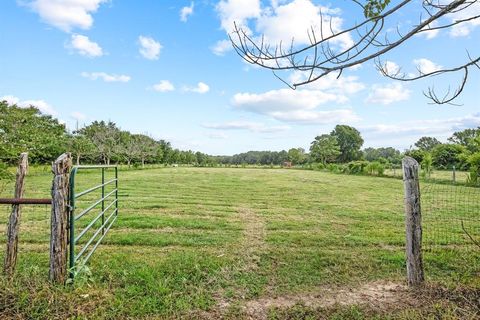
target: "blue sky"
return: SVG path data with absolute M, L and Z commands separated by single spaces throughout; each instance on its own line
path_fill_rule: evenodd
M 0 98 L 22 105 L 33 104 L 63 121 L 72 129 L 95 120 L 112 120 L 123 129 L 171 141 L 175 147 L 216 154 L 232 154 L 249 150 L 277 150 L 308 146 L 316 135 L 330 132 L 337 123 L 349 124 L 359 129 L 364 137 L 366 147 L 392 146 L 404 150 L 425 134 L 445 140 L 453 131 L 480 125 L 480 111 L 478 95 L 480 88 L 479 71 L 473 69 L 464 92 L 456 102 L 462 105 L 432 105 L 421 93 L 433 84 L 438 89 L 457 86 L 459 75 L 445 76 L 412 83 L 401 83 L 383 78 L 370 62 L 352 70 L 346 70 L 338 80 L 332 75 L 309 86 L 293 91 L 266 70 L 246 64 L 232 49 L 226 37 L 235 20 L 249 28 L 253 37 L 263 34 L 273 43 L 294 37 L 300 46 L 305 39 L 308 22 L 316 20 L 319 8 L 336 23 L 334 28 L 343 29 L 362 19 L 361 12 L 348 1 L 316 1 L 304 0 L 284 1 L 234 0 L 208 1 L 34 0 L 4 1 L 0 2 L 0 39 L 3 47 L 0 53 Z M 448 67 L 466 59 L 466 49 L 473 57 L 479 54 L 480 22 L 476 19 L 450 30 L 418 36 L 383 58 L 394 68 L 400 67 L 407 73 L 416 72 L 417 67 L 427 71 L 441 66 Z M 406 10 L 394 16 L 385 30 L 393 34 L 397 24 L 402 32 L 419 20 L 419 1 L 415 1 Z M 336 45 L 347 45 L 351 39 L 343 38 Z M 299 74 L 282 74 L 288 81 Z M 470 13 L 480 12 L 479 5 L 469 9 Z

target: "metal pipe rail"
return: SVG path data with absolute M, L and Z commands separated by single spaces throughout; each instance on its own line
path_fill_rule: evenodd
M 20 198 L 0 198 L 0 204 L 22 205 L 51 205 L 52 201 L 53 200 L 48 198 L 40 199 Z
M 79 272 L 85 265 L 97 248 L 118 217 L 118 167 L 113 164 L 108 166 L 76 166 L 72 169 L 70 177 L 69 212 L 69 261 L 70 277 L 73 278 L 76 272 Z M 78 171 L 91 169 L 101 170 L 101 184 L 95 186 L 80 192 L 76 192 L 76 186 L 75 182 Z M 83 196 L 101 188 L 101 197 L 78 214 L 76 214 L 76 201 Z M 101 204 L 101 211 L 76 236 L 76 222 L 81 218 Z M 88 231 L 93 229 L 95 225 L 101 218 L 101 224 L 91 237 L 87 240 L 78 254 L 75 254 L 75 248 L 79 241 L 86 235 Z M 105 173 L 106 169 L 114 169 L 115 178 L 105 182 Z M 114 189 L 105 195 L 105 187 L 114 183 Z M 105 201 L 114 195 L 114 199 L 105 207 Z M 110 211 L 111 212 L 105 220 L 105 214 Z M 95 242 L 95 240 L 101 233 L 101 235 Z

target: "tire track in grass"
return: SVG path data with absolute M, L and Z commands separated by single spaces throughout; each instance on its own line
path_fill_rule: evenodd
M 266 253 L 268 249 L 266 241 L 266 228 L 264 219 L 249 207 L 242 206 L 236 210 L 235 219 L 241 223 L 243 228 L 241 241 L 232 248 L 232 253 L 236 262 L 230 267 L 224 270 L 222 276 L 223 280 L 226 284 L 226 288 L 222 287 L 218 291 L 214 296 L 218 304 L 209 313 L 201 315 L 206 316 L 214 314 L 224 314 L 228 313 L 231 307 L 235 307 L 238 303 L 243 304 L 242 301 L 246 301 L 252 297 L 258 290 L 257 285 L 262 283 L 261 279 L 262 277 L 260 267 L 262 255 Z

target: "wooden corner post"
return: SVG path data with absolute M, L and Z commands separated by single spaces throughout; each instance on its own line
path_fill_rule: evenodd
M 11 276 L 15 270 L 17 260 L 18 242 L 21 213 L 21 204 L 12 204 L 12 211 L 9 220 L 7 232 L 7 244 L 4 265 L 4 272 L 7 276 Z M 14 198 L 22 198 L 25 190 L 25 179 L 28 169 L 28 153 L 21 153 L 18 167 L 16 175 L 16 181 L 14 194 Z
M 51 281 L 61 284 L 65 283 L 67 276 L 68 227 L 69 211 L 68 205 L 69 203 L 69 185 L 70 173 L 72 165 L 71 153 L 64 153 L 52 164 L 52 171 L 54 175 L 51 194 L 52 194 L 51 223 L 50 252 L 50 269 L 49 276 Z
M 424 280 L 424 274 L 422 256 L 422 236 L 421 213 L 420 193 L 419 178 L 418 174 L 419 170 L 419 165 L 417 161 L 410 157 L 405 157 L 402 161 L 405 198 L 405 213 L 406 235 L 406 246 L 407 272 L 408 284 L 411 286 L 416 286 L 422 284 Z

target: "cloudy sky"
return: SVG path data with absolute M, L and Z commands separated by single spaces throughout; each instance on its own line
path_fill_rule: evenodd
M 431 135 L 445 140 L 453 131 L 480 125 L 480 72 L 473 69 L 463 95 L 456 101 L 459 105 L 432 105 L 422 92 L 433 86 L 439 90 L 453 89 L 458 85 L 459 75 L 440 77 L 412 83 L 396 82 L 382 77 L 371 62 L 344 72 L 339 79 L 333 73 L 311 85 L 292 91 L 269 71 L 248 65 L 233 50 L 226 34 L 232 30 L 234 21 L 247 27 L 253 38 L 262 35 L 272 44 L 282 41 L 289 43 L 293 36 L 298 46 L 308 43 L 307 29 L 320 21 L 320 14 L 331 23 L 333 30 L 342 30 L 362 19 L 362 12 L 349 1 L 277 0 L 199 0 L 195 1 L 165 0 L 126 1 L 116 0 L 3 0 L 0 4 L 0 98 L 22 106 L 33 105 L 65 122 L 70 129 L 87 124 L 93 120 L 112 120 L 123 129 L 169 140 L 178 148 L 197 150 L 213 154 L 230 154 L 251 150 L 277 150 L 299 147 L 307 148 L 316 135 L 329 132 L 338 123 L 353 125 L 360 130 L 365 139 L 365 146 L 392 146 L 402 149 L 407 148 L 423 135 Z M 407 74 L 454 66 L 467 58 L 467 49 L 471 56 L 479 56 L 480 23 L 478 19 L 453 28 L 422 34 L 385 56 L 384 60 L 392 71 L 399 68 Z M 385 30 L 392 38 L 420 20 L 419 1 L 414 1 L 406 10 L 394 16 Z M 346 34 L 333 44 L 334 49 L 346 47 L 355 39 L 355 34 Z M 286 81 L 300 80 L 303 75 L 295 73 L 281 74 Z M 479 5 L 469 8 L 469 14 L 480 14 Z

